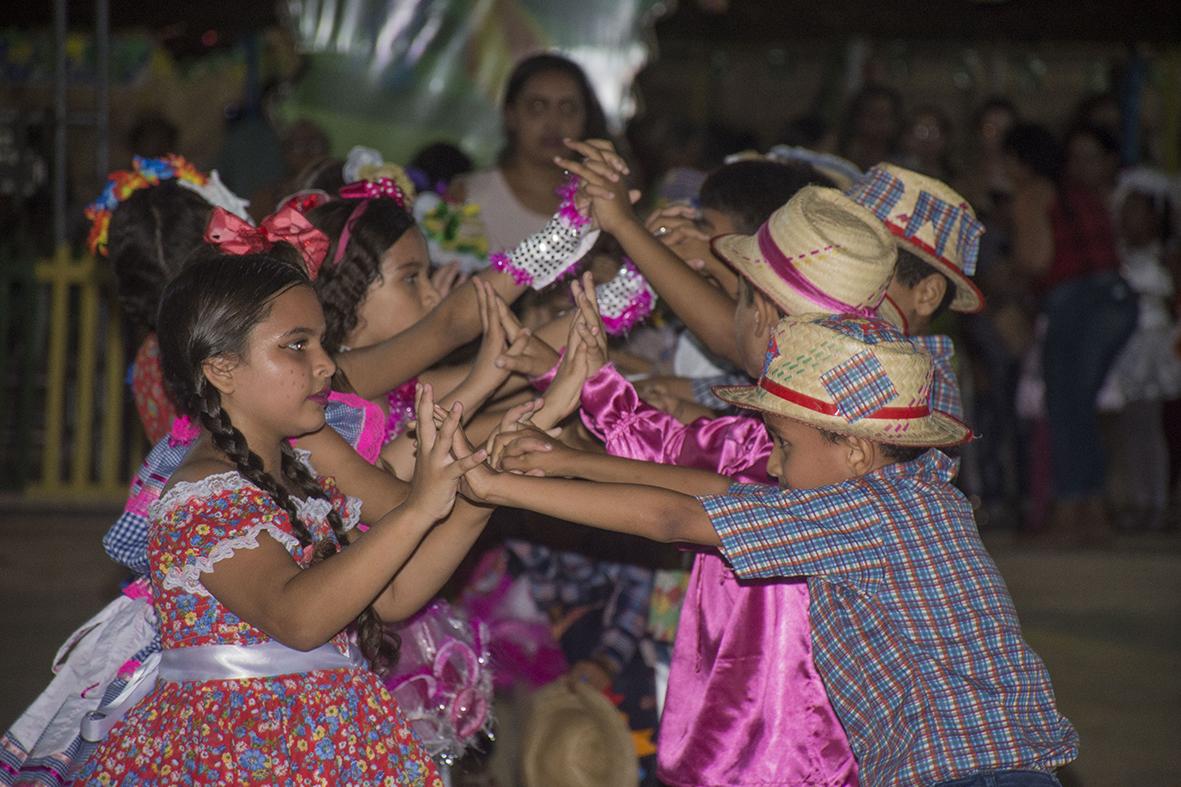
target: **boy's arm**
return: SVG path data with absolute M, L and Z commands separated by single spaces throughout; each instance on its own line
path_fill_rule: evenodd
M 720 543 L 701 504 L 695 497 L 661 488 L 631 484 L 603 484 L 594 482 L 532 477 L 494 472 L 485 467 L 477 467 L 465 477 L 466 493 L 492 505 L 522 508 L 558 519 L 606 530 L 640 536 L 660 542 L 682 542 L 717 547 Z
M 595 167 L 594 163 L 611 163 L 618 157 L 607 142 L 594 140 L 586 142 L 566 142 L 570 148 L 586 157 L 586 162 L 560 159 L 558 164 L 583 178 L 593 197 L 592 212 L 602 230 L 614 236 L 652 287 L 694 334 L 714 353 L 736 362 L 738 355 L 733 329 L 734 302 L 721 290 L 711 285 L 648 231 L 635 214 L 623 178 L 603 174 L 608 167 Z M 612 196 L 602 198 L 596 195 L 607 193 Z
M 496 436 L 491 454 L 492 464 L 513 472 L 534 473 L 541 472 L 550 477 L 565 476 L 606 483 L 649 485 L 696 496 L 722 494 L 730 487 L 730 479 L 709 471 L 628 459 L 604 454 L 581 451 L 570 447 L 542 432 L 527 428 L 513 432 L 504 432 Z

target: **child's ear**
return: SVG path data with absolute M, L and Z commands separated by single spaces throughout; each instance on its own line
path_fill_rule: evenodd
M 208 382 L 224 395 L 232 394 L 235 388 L 234 373 L 237 364 L 225 355 L 219 355 L 208 358 L 202 362 L 202 372 Z
M 858 436 L 845 436 L 846 450 L 846 460 L 848 468 L 852 476 L 861 476 L 876 469 L 879 447 L 874 441 Z
M 931 317 L 942 302 L 947 292 L 949 281 L 943 274 L 935 272 L 921 279 L 913 288 L 913 306 L 917 314 L 922 317 Z

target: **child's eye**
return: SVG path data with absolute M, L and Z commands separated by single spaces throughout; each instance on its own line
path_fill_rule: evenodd
M 414 284 L 419 279 L 420 273 L 416 272 L 407 275 L 404 280 L 408 283 Z
M 302 351 L 307 348 L 308 340 L 304 339 L 300 339 L 292 342 L 287 345 L 288 348 L 298 351 Z

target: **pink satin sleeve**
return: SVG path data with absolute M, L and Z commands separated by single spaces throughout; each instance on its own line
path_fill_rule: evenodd
M 727 416 L 711 419 L 703 418 L 685 426 L 671 415 L 644 402 L 632 384 L 621 375 L 612 364 L 606 364 L 585 383 L 582 392 L 582 419 L 587 428 L 604 442 L 607 452 L 614 456 L 710 470 L 744 482 L 767 483 L 766 464 L 772 448 L 761 419 L 747 416 Z

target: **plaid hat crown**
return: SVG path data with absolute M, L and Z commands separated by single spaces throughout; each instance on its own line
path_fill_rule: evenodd
M 767 220 L 754 235 L 722 235 L 711 240 L 713 252 L 754 285 L 787 314 L 819 312 L 850 313 L 872 316 L 883 298 L 896 264 L 896 246 L 880 222 L 869 212 L 836 189 L 807 185 Z
M 942 181 L 890 164 L 883 163 L 872 167 L 860 181 L 846 192 L 856 203 L 872 212 L 903 248 L 924 260 L 950 279 L 956 290 L 950 309 L 972 314 L 984 308 L 984 297 L 970 278 L 975 272 L 983 226 L 966 200 Z
M 959 444 L 972 438 L 970 430 L 955 418 L 930 408 L 930 392 L 933 376 L 932 358 L 893 326 L 881 319 L 856 315 L 810 314 L 783 318 L 772 333 L 762 375 L 754 386 L 722 386 L 714 389 L 718 397 L 736 406 L 789 417 L 828 431 L 859 436 L 890 444 L 931 447 Z

